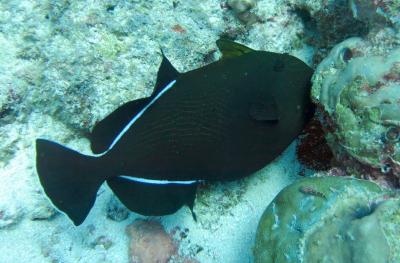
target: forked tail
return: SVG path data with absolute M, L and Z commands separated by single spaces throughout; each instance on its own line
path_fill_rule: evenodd
M 89 156 L 83 155 L 78 152 L 51 141 L 42 139 L 36 139 L 36 167 L 39 178 L 45 192 L 55 206 L 69 217 L 75 225 L 79 225 L 84 221 L 95 201 L 98 189 L 105 180 L 107 176 L 100 166 L 98 158 Z

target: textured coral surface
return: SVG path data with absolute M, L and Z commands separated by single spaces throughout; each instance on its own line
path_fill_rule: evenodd
M 352 158 L 357 165 L 353 165 L 353 173 L 364 174 L 363 176 L 377 179 L 387 177 L 387 184 L 391 186 L 399 186 L 400 172 L 400 56 L 400 41 L 396 36 L 390 35 L 391 31 L 383 30 L 374 39 L 368 40 L 357 38 L 351 38 L 337 45 L 318 67 L 313 77 L 312 97 L 314 101 L 322 107 L 326 118 L 323 122 L 327 133 L 326 138 L 337 158 L 350 168 Z
M 167 263 L 171 258 L 177 254 L 177 246 L 172 238 L 166 233 L 161 224 L 154 221 L 147 221 L 139 220 L 127 227 L 127 232 L 131 239 L 130 244 L 130 250 L 129 255 L 130 263 Z
M 255 262 L 270 263 L 321 262 L 332 262 L 343 263 L 352 262 L 368 263 L 400 262 L 400 243 L 397 237 L 400 233 L 400 224 L 398 220 L 400 215 L 400 198 L 398 194 L 384 190 L 372 182 L 352 178 L 330 177 L 309 178 L 300 180 L 281 191 L 268 207 L 264 213 L 259 223 L 254 251 Z

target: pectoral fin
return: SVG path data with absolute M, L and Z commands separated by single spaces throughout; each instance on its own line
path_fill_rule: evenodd
M 277 104 L 274 98 L 272 96 L 267 100 L 258 100 L 250 104 L 249 109 L 249 116 L 253 119 L 257 121 L 279 122 L 279 113 Z

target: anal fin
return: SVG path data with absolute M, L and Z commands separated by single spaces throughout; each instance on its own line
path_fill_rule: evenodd
M 166 215 L 174 213 L 186 204 L 193 212 L 193 206 L 196 193 L 197 185 L 196 183 L 192 184 L 154 184 L 137 182 L 120 177 L 114 177 L 107 180 L 107 183 L 118 198 L 128 209 L 137 213 L 148 216 L 157 216 Z

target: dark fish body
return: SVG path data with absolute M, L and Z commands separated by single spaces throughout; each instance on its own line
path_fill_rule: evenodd
M 38 139 L 37 144 L 37 170 L 44 189 L 54 204 L 63 211 L 78 225 L 82 222 L 93 205 L 98 188 L 105 181 L 124 204 L 133 211 L 146 215 L 160 215 L 173 213 L 183 205 L 193 206 L 197 182 L 202 181 L 232 180 L 249 175 L 262 168 L 278 156 L 298 135 L 314 111 L 309 97 L 312 69 L 298 59 L 288 55 L 252 50 L 232 42 L 220 40 L 219 46 L 224 55 L 221 60 L 198 69 L 181 74 L 174 69 L 165 57 L 161 65 L 155 90 L 151 97 L 130 102 L 122 106 L 95 126 L 91 138 L 91 147 L 96 156 L 85 156 L 47 140 Z M 65 172 L 61 167 L 69 167 Z

